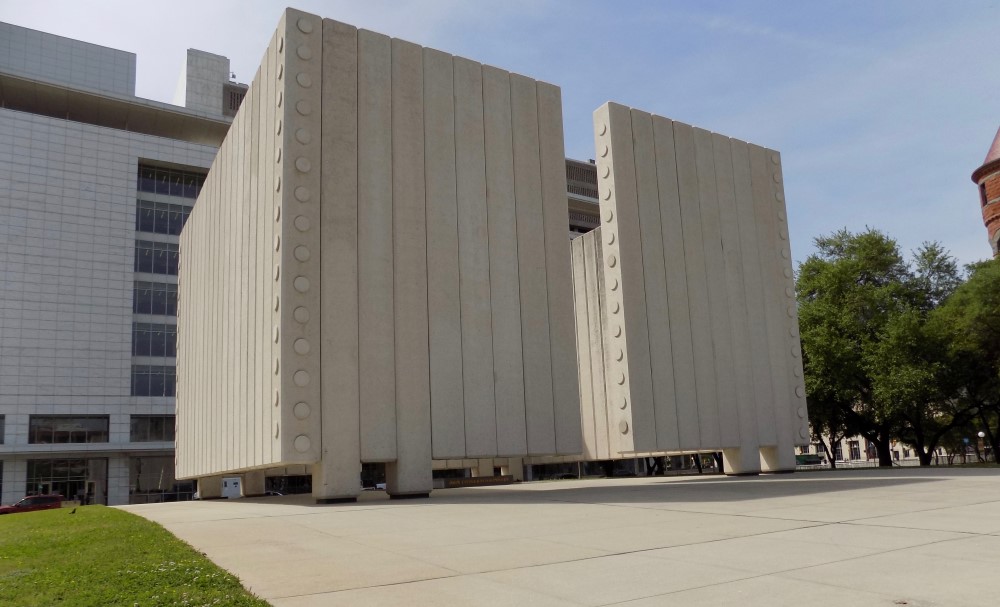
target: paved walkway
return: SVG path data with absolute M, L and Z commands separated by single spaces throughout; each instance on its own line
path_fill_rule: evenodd
M 738 606 L 997 605 L 1000 600 L 1000 468 L 956 470 L 942 468 L 820 472 L 752 478 L 686 477 L 540 482 L 513 486 L 435 491 L 429 500 L 391 502 L 381 493 L 366 493 L 358 504 L 317 506 L 298 496 L 134 506 L 124 508 L 160 523 L 236 575 L 254 592 L 279 607 L 383 605 L 644 606 Z

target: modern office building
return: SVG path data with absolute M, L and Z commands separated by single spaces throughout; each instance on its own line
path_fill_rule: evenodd
M 55 492 L 96 503 L 118 504 L 189 498 L 192 484 L 174 480 L 174 398 L 178 238 L 245 87 L 229 81 L 228 59 L 190 50 L 182 85 L 187 108 L 135 97 L 136 55 L 0 22 L 0 447 L 2 502 L 7 504 L 29 493 Z
M 289 8 L 285 10 L 181 238 L 177 474 L 198 480 L 203 497 L 219 497 L 224 475 L 242 475 L 245 494 L 263 493 L 268 470 L 292 465 L 310 468 L 313 495 L 321 501 L 355 499 L 363 464 L 385 464 L 387 490 L 394 498 L 428 494 L 433 470 L 474 468 L 482 476 L 535 463 L 721 451 L 731 474 L 795 470 L 794 446 L 809 443 L 780 156 L 777 152 L 609 102 L 595 112 L 596 165 L 565 162 L 561 96 L 558 86 Z M 569 238 L 598 224 L 602 227 L 572 241 L 580 262 L 574 265 Z M 599 219 L 592 214 L 594 193 L 599 196 Z M 599 276 L 588 284 L 573 277 Z
M 1000 128 L 995 137 L 983 163 L 972 175 L 972 180 L 979 188 L 980 199 L 983 221 L 987 230 L 988 238 L 994 257 L 1000 258 Z

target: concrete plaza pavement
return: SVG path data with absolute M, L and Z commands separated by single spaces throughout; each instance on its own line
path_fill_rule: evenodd
M 693 476 L 539 482 L 511 486 L 437 490 L 426 500 L 389 501 L 383 493 L 366 492 L 357 504 L 316 505 L 303 496 L 129 506 L 122 508 L 158 522 L 235 575 L 252 591 L 278 607 L 357 605 L 682 606 L 961 605 L 997 605 L 1000 591 L 1000 468 L 826 471 L 755 477 Z

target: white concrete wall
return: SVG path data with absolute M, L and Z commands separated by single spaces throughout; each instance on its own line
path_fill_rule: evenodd
M 136 54 L 89 43 L 0 22 L 0 70 L 91 89 L 131 96 L 135 94 Z
M 600 239 L 607 306 L 596 307 L 595 294 L 578 285 L 585 265 L 586 240 L 577 247 L 577 320 L 582 323 L 595 309 L 605 314 L 610 329 L 602 335 L 608 352 L 606 409 L 610 427 L 617 436 L 607 439 L 610 451 L 631 452 L 723 451 L 730 472 L 794 469 L 793 445 L 808 443 L 808 428 L 779 154 L 775 152 L 610 102 L 597 110 L 594 118 L 602 225 Z M 601 394 L 595 388 L 583 399 L 599 411 Z M 578 338 L 596 345 L 597 335 L 578 327 Z M 594 413 L 594 454 L 603 448 L 595 421 L 602 415 Z M 591 355 L 591 381 L 596 373 Z
M 221 115 L 223 111 L 224 95 L 224 85 L 230 81 L 230 60 L 226 57 L 195 49 L 187 49 L 185 68 L 181 74 L 174 102 L 189 109 L 203 112 L 214 115 Z
M 430 490 L 432 460 L 580 453 L 578 383 L 576 374 L 561 107 L 558 87 L 339 23 L 288 10 L 225 142 L 182 240 L 182 311 L 192 324 L 181 321 L 179 475 L 198 476 L 293 462 L 314 462 L 314 493 L 323 499 L 357 495 L 359 462 L 386 462 L 391 494 L 421 493 Z M 231 327 L 227 324 L 256 307 L 270 310 L 255 323 Z M 270 217 L 271 224 L 234 225 L 234 217 Z M 268 344 L 241 357 L 242 343 L 256 343 L 266 335 Z M 231 392 L 240 381 L 254 385 L 254 390 Z M 259 428 L 243 422 L 246 416 L 266 420 Z M 269 279 L 272 264 L 281 272 L 276 281 Z M 264 387 L 252 383 L 265 374 Z

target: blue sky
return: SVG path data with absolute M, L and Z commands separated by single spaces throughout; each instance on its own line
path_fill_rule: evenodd
M 584 159 L 593 157 L 591 114 L 601 103 L 612 100 L 782 151 L 793 255 L 800 262 L 813 250 L 812 238 L 845 227 L 857 231 L 871 225 L 892 235 L 907 252 L 925 241 L 939 240 L 963 263 L 988 257 L 989 250 L 970 173 L 980 165 L 1000 124 L 1000 0 L 952 2 L 933 1 L 721 2 L 460 1 L 454 0 L 374 1 L 299 0 L 297 8 L 472 58 L 562 86 L 567 156 Z M 0 0 L 0 20 L 137 53 L 137 95 L 170 102 L 187 48 L 192 47 L 228 56 L 240 81 L 249 82 L 286 1 L 78 2 Z

